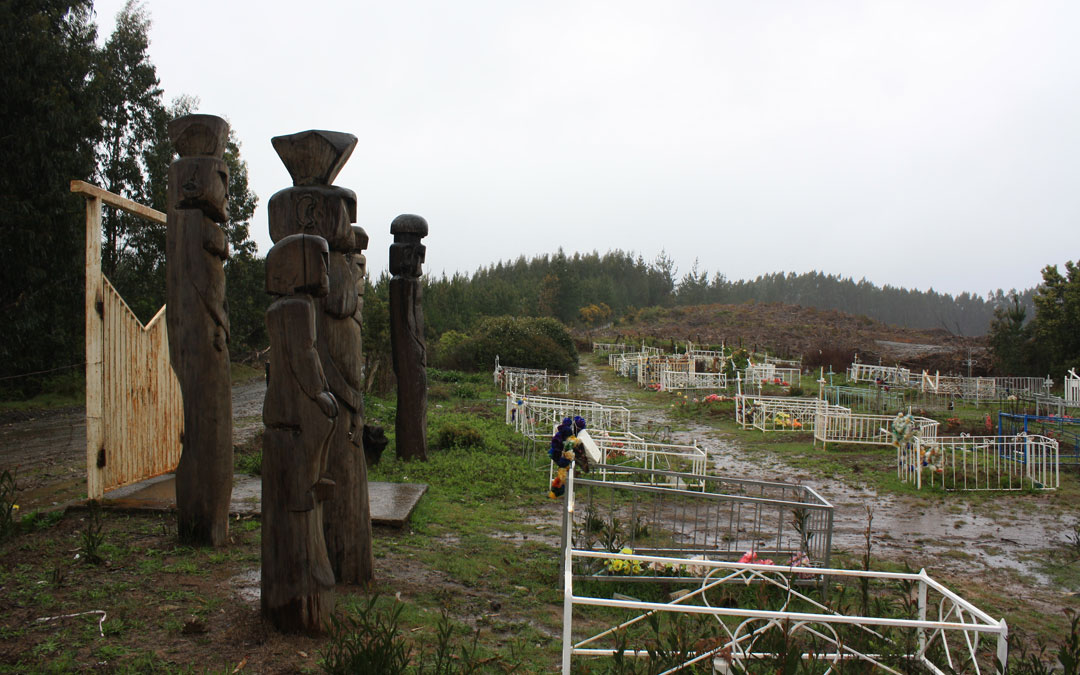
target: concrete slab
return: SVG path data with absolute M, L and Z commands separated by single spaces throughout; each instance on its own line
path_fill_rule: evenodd
M 393 527 L 404 527 L 428 486 L 424 484 L 402 483 L 368 482 L 369 500 L 373 525 Z M 171 473 L 108 492 L 103 496 L 102 505 L 113 510 L 164 511 L 175 509 L 175 478 Z M 241 515 L 261 515 L 261 477 L 244 474 L 235 474 L 230 513 Z

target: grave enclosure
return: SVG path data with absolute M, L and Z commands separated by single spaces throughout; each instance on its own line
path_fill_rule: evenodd
M 682 665 L 706 664 L 721 673 L 778 655 L 768 652 L 777 632 L 803 650 L 802 659 L 830 664 L 860 660 L 883 672 L 905 672 L 915 662 L 933 673 L 952 668 L 982 668 L 1007 655 L 1007 626 L 953 593 L 925 573 L 903 574 L 831 569 L 832 507 L 823 497 L 803 486 L 714 475 L 708 449 L 699 460 L 698 445 L 648 452 L 649 442 L 631 429 L 610 430 L 589 425 L 586 446 L 594 449 L 589 473 L 582 474 L 571 463 L 566 478 L 563 518 L 563 673 L 571 673 L 571 664 L 621 653 L 623 658 L 647 657 L 647 651 L 629 635 L 648 634 L 647 624 L 677 616 L 713 623 L 721 632 L 707 647 L 685 653 Z M 930 418 L 870 412 L 903 403 L 901 391 L 834 389 L 827 401 L 823 379 L 819 399 L 743 393 L 741 372 L 735 397 L 736 419 L 743 428 L 764 432 L 791 431 L 813 434 L 814 442 L 884 445 L 915 457 L 931 443 L 938 442 L 956 458 L 971 457 L 980 442 L 960 443 L 938 437 L 938 423 Z M 832 609 L 817 593 L 821 583 L 869 586 L 881 593 L 897 582 L 915 587 L 916 609 L 908 617 L 857 616 Z M 604 347 L 611 368 L 644 388 L 665 391 L 692 382 L 692 360 L 684 354 L 666 355 L 645 349 L 635 352 Z M 1007 470 L 993 487 L 985 474 L 959 472 L 950 477 L 951 489 L 1003 489 L 1032 484 L 1021 474 L 1009 483 Z M 723 589 L 748 585 L 773 590 L 776 606 L 732 605 Z M 756 381 L 798 364 L 762 362 L 744 372 Z M 1051 463 L 1029 451 L 1029 473 L 1049 477 Z M 559 413 L 589 415 L 584 403 L 569 404 L 546 420 L 549 431 Z M 651 585 L 670 591 L 670 600 L 646 601 Z M 888 655 L 859 645 L 876 641 L 893 644 Z M 863 413 L 838 404 L 842 396 L 871 410 Z M 514 411 L 527 403 L 508 400 L 507 423 L 514 423 Z M 872 375 L 900 378 L 900 368 L 887 373 L 875 368 Z M 901 432 L 901 423 L 910 424 L 910 436 Z M 931 477 L 927 484 L 941 485 L 941 477 Z M 598 620 L 611 615 L 610 625 Z

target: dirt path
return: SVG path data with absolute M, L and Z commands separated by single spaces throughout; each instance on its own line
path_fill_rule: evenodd
M 626 393 L 635 387 L 630 381 L 612 383 L 604 375 L 605 367 L 594 364 L 586 357 L 582 361 L 578 387 L 596 400 L 625 406 L 631 409 L 632 425 L 641 430 L 672 429 L 672 443 L 697 442 L 708 449 L 717 473 L 745 478 L 792 481 L 811 486 L 835 507 L 833 548 L 855 554 L 864 548 L 868 505 L 873 509 L 873 556 L 925 570 L 931 575 L 964 576 L 987 580 L 992 576 L 1001 589 L 1057 611 L 1061 606 L 1053 601 L 1063 595 L 1032 563 L 1047 547 L 1063 546 L 1077 521 L 1074 515 L 1065 516 L 1046 506 L 1048 499 L 1042 495 L 1009 494 L 975 507 L 963 499 L 946 496 L 936 501 L 879 494 L 869 487 L 860 488 L 789 467 L 774 455 L 764 458 L 739 446 L 733 434 L 667 417 L 663 394 L 657 394 L 658 406 L 644 405 Z M 1018 574 L 996 574 L 1010 569 Z M 638 431 L 648 437 L 650 431 Z
M 32 413 L 21 420 L 0 424 L 0 470 L 15 470 L 22 509 L 46 508 L 85 495 L 85 467 L 86 439 L 85 412 L 80 406 Z M 253 435 L 261 426 L 261 411 L 265 385 L 263 378 L 256 378 L 233 387 L 234 444 L 242 443 Z

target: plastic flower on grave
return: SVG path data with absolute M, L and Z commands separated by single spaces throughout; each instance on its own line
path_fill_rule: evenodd
M 746 552 L 739 560 L 738 563 L 751 564 L 772 565 L 775 563 L 770 559 L 763 559 L 758 557 L 755 551 L 752 549 Z
M 617 558 L 606 559 L 604 564 L 607 569 L 611 572 L 623 574 L 630 572 L 632 568 L 630 561 Z M 620 554 L 627 555 L 633 555 L 633 550 L 628 547 L 624 547 L 619 552 Z
M 693 564 L 684 566 L 685 571 L 692 576 L 703 577 L 708 573 L 710 568 L 704 565 L 696 565 Z M 700 555 L 690 557 L 690 560 L 704 561 L 706 557 Z
M 659 561 L 655 561 L 649 564 L 649 569 L 658 574 L 664 574 L 668 572 L 669 566 L 665 563 Z

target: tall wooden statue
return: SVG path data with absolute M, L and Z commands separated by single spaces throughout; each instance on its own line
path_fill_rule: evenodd
M 427 407 L 426 352 L 422 303 L 421 278 L 426 249 L 420 242 L 428 233 L 428 223 L 421 216 L 405 214 L 395 218 L 390 227 L 395 241 L 390 247 L 389 267 L 392 277 L 389 283 L 389 296 L 392 360 L 397 380 L 396 443 L 398 457 L 406 459 L 427 459 L 426 412 Z
M 339 583 L 364 583 L 372 579 L 374 567 L 366 466 L 363 451 L 362 346 L 360 325 L 356 320 L 359 304 L 354 256 L 355 242 L 356 196 L 351 190 L 330 185 L 358 142 L 352 134 L 324 131 L 309 131 L 273 138 L 273 144 L 293 177 L 294 186 L 272 195 L 269 204 L 272 240 L 303 232 L 323 237 L 329 245 L 328 263 L 329 293 L 317 301 L 316 326 L 318 352 L 327 382 L 339 405 L 339 415 L 328 453 L 327 476 L 336 483 L 334 493 L 323 506 L 323 524 L 331 566 Z
M 279 239 L 266 257 L 266 288 L 275 298 L 266 315 L 270 344 L 269 376 L 263 410 L 264 425 L 262 477 L 262 548 L 261 605 L 263 615 L 280 631 L 318 633 L 327 625 L 334 606 L 334 577 L 327 554 L 321 507 L 335 487 L 324 475 L 330 442 L 339 408 L 324 376 L 316 347 L 316 298 L 328 294 L 327 262 L 328 248 L 325 239 L 314 235 L 296 234 Z
M 228 168 L 222 158 L 229 127 L 223 119 L 209 115 L 190 115 L 172 120 L 168 126 L 169 137 L 181 157 L 171 164 L 168 175 L 166 253 L 167 273 L 166 278 L 167 322 L 170 358 L 182 391 L 184 415 L 183 445 L 175 482 L 179 538 L 185 542 L 217 546 L 226 543 L 233 470 L 231 389 L 228 346 L 229 331 L 223 263 L 228 257 L 228 243 L 224 231 L 216 224 L 227 221 Z
M 361 251 L 367 246 L 368 237 L 362 228 L 353 225 L 348 237 L 338 241 L 338 248 L 330 244 L 331 291 L 323 302 L 318 327 L 320 356 L 331 388 L 341 405 L 339 425 L 331 445 L 328 473 L 337 485 L 334 495 L 326 504 L 324 521 L 329 557 L 338 583 L 364 584 L 375 576 L 366 463 L 363 444 L 364 413 L 363 406 L 362 299 L 366 261 Z

